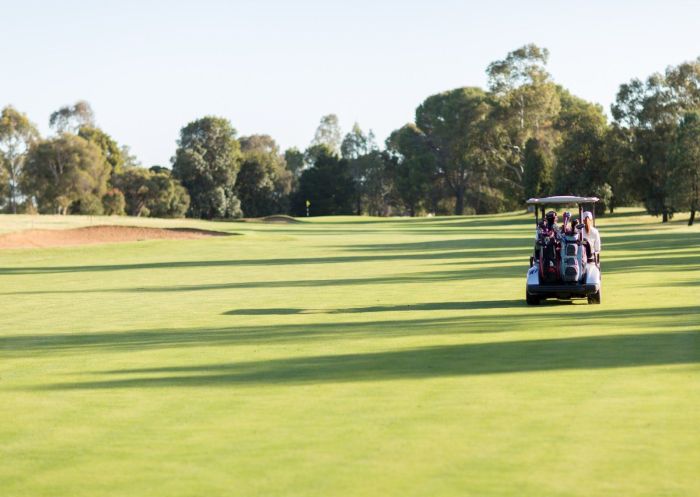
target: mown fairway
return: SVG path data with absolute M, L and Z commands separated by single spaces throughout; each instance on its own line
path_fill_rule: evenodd
M 195 241 L 162 241 L 85 247 L 0 252 L 0 407 L 0 494 L 4 496 L 390 496 L 700 496 L 700 231 L 679 221 L 666 226 L 632 209 L 602 221 L 604 286 L 602 305 L 555 303 L 533 308 L 524 306 L 524 278 L 533 236 L 532 218 L 526 215 L 400 220 L 333 218 L 283 225 L 252 223 L 191 223 L 240 235 Z

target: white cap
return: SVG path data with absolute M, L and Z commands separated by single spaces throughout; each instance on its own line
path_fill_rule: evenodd
M 583 220 L 588 219 L 593 219 L 593 217 L 592 212 L 588 211 L 584 211 L 586 212 L 583 212 Z

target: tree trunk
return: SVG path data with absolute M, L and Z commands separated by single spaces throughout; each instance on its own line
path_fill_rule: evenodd
M 668 212 L 669 211 L 664 210 L 662 214 L 662 223 L 667 223 L 669 219 Z
M 455 195 L 455 215 L 463 215 L 464 211 L 464 200 L 465 194 L 464 189 L 459 188 L 456 192 Z
M 688 226 L 692 226 L 694 222 L 695 213 L 698 208 L 698 176 L 697 169 L 694 174 L 693 191 L 693 196 L 690 203 L 690 216 Z
M 15 187 L 14 181 L 10 180 L 10 205 L 12 211 L 12 215 L 17 213 L 17 207 L 15 197 L 16 196 Z

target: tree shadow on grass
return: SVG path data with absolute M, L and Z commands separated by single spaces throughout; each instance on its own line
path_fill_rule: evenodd
M 28 290 L 0 293 L 5 296 L 32 295 L 111 293 L 162 293 L 228 290 L 262 288 L 270 289 L 277 288 L 313 288 L 320 287 L 406 284 L 451 281 L 524 277 L 528 265 L 517 264 L 520 258 L 495 260 L 493 267 L 480 261 L 464 261 L 445 263 L 447 265 L 461 265 L 459 269 L 420 272 L 374 277 L 285 280 L 274 280 L 270 281 L 262 280 L 235 282 L 177 285 L 116 288 L 106 288 L 67 290 Z
M 445 251 L 430 253 L 404 253 L 360 255 L 345 255 L 318 257 L 294 258 L 258 259 L 205 260 L 199 261 L 180 261 L 99 265 L 70 266 L 0 267 L 0 275 L 58 274 L 62 273 L 137 270 L 198 268 L 274 266 L 284 265 L 295 266 L 325 264 L 334 264 L 376 262 L 424 261 L 429 262 L 437 260 L 456 259 L 481 259 L 485 256 L 482 250 L 463 250 L 461 251 Z M 524 245 L 522 250 L 514 251 L 494 251 L 494 257 L 506 257 L 523 254 L 526 259 L 529 255 L 528 248 Z
M 275 308 L 264 308 L 236 309 L 225 312 L 224 315 L 282 315 L 305 314 L 344 314 L 390 312 L 429 311 L 444 310 L 465 310 L 463 311 L 482 309 L 501 309 L 521 307 L 525 306 L 524 298 L 515 300 L 503 300 L 462 302 L 439 302 L 398 305 L 385 305 L 361 307 L 352 307 L 333 309 Z
M 534 244 L 534 228 L 530 239 L 522 236 L 510 238 L 453 238 L 445 240 L 370 244 L 345 245 L 335 247 L 356 252 L 379 252 L 383 253 L 390 252 L 431 252 L 454 251 L 472 249 L 478 257 L 483 257 L 489 253 L 499 256 L 507 255 L 512 256 L 522 254 L 521 249 Z M 430 254 L 421 254 L 425 257 L 430 257 Z
M 700 286 L 700 277 L 699 279 L 690 281 L 685 281 L 673 283 L 669 283 L 669 284 L 664 286 L 674 286 L 683 287 Z M 700 309 L 700 304 L 699 307 Z
M 188 347 L 294 344 L 342 340 L 396 338 L 420 336 L 483 334 L 499 334 L 505 332 L 525 332 L 536 330 L 594 329 L 599 326 L 637 331 L 644 330 L 696 330 L 700 328 L 696 306 L 661 308 L 629 309 L 605 309 L 598 306 L 568 305 L 566 314 L 555 315 L 543 309 L 522 307 L 522 312 L 505 312 L 497 307 L 490 313 L 465 313 L 447 317 L 418 317 L 406 311 L 404 319 L 349 321 L 335 321 L 319 323 L 294 323 L 282 322 L 272 325 L 257 326 L 232 324 L 224 327 L 168 328 L 141 330 L 61 333 L 23 334 L 0 336 L 0 356 L 8 358 L 33 357 L 39 354 L 74 354 L 95 351 L 119 352 Z
M 455 260 L 482 264 L 497 259 L 522 257 L 524 262 L 531 254 L 534 238 L 532 234 L 524 232 L 516 236 L 504 237 L 453 238 L 445 240 L 349 245 L 333 248 L 351 252 L 347 254 L 313 257 L 176 261 L 94 265 L 62 266 L 0 267 L 0 275 L 21 275 L 134 270 L 276 266 L 324 265 L 379 262 L 387 263 L 407 261 L 432 262 Z M 700 267 L 700 235 L 692 233 L 651 232 L 629 235 L 617 233 L 603 234 L 603 250 L 604 270 L 614 271 L 649 270 L 664 265 Z M 619 250 L 634 250 L 640 252 L 636 257 L 615 258 L 614 253 Z M 698 248 L 698 252 L 678 254 L 683 257 L 669 257 L 666 251 L 691 250 Z M 492 271 L 492 277 L 498 277 L 497 269 Z M 451 236 L 461 233 L 452 231 Z M 608 254 L 613 257 L 606 261 Z
M 48 390 L 101 389 L 160 387 L 196 387 L 279 384 L 309 384 L 398 380 L 497 374 L 537 372 L 560 370 L 587 370 L 652 366 L 687 365 L 700 363 L 700 333 L 689 331 L 623 335 L 610 335 L 555 339 L 521 340 L 516 341 L 450 345 L 384 352 L 330 355 L 231 363 L 114 370 L 97 373 L 110 377 L 103 380 L 49 384 L 38 388 Z
M 516 236 L 505 238 L 498 237 L 472 238 L 454 238 L 443 240 L 438 240 L 397 243 L 364 244 L 341 247 L 349 250 L 359 252 L 413 252 L 417 251 L 426 252 L 454 251 L 469 249 L 483 249 L 477 254 L 481 257 L 487 257 L 491 255 L 502 255 L 515 256 L 523 254 L 523 248 L 530 248 L 534 243 L 534 227 L 531 236 L 523 236 L 522 232 Z M 601 232 L 604 252 L 613 252 L 619 250 L 629 250 L 649 252 L 657 252 L 660 256 L 669 250 L 686 249 L 697 249 L 700 253 L 700 234 L 671 232 L 650 232 L 630 235 L 613 232 L 609 233 Z M 640 258 L 648 256 L 640 254 Z M 501 230 L 494 233 L 503 233 Z
M 603 254 L 601 257 L 601 270 L 603 274 L 608 273 L 627 273 L 657 271 L 662 269 L 666 272 L 681 271 L 694 271 L 700 269 L 700 252 L 696 255 L 684 256 L 668 256 L 660 255 L 652 257 L 646 257 L 642 256 L 621 258 L 606 259 Z

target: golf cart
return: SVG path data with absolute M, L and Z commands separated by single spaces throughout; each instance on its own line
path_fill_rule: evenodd
M 553 298 L 568 300 L 586 297 L 589 304 L 601 304 L 601 278 L 599 254 L 594 253 L 587 240 L 583 239 L 583 224 L 580 224 L 585 210 L 589 210 L 593 215 L 592 221 L 595 226 L 594 204 L 600 200 L 595 197 L 554 196 L 542 198 L 531 198 L 526 203 L 534 208 L 537 234 L 534 253 L 530 260 L 530 267 L 527 273 L 526 294 L 527 305 L 538 305 L 542 299 Z M 574 219 L 569 212 L 564 212 L 561 226 L 556 225 L 557 219 L 551 213 L 545 214 L 547 207 L 574 206 L 578 207 L 578 218 Z

